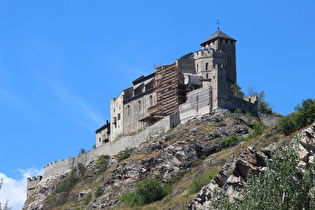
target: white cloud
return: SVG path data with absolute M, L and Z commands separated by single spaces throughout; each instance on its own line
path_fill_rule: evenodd
M 3 206 L 8 199 L 9 201 L 9 207 L 12 207 L 12 210 L 18 210 L 22 209 L 23 206 L 26 199 L 27 182 L 27 178 L 43 174 L 43 169 L 40 170 L 36 168 L 29 168 L 31 169 L 23 170 L 19 169 L 17 173 L 20 173 L 19 179 L 17 179 L 11 178 L 2 173 L 0 173 L 0 179 L 4 178 L 3 179 L 3 183 L 2 187 L 0 191 L 0 201 Z

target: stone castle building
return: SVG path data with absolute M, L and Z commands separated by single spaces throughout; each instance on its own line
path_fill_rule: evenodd
M 122 91 L 117 98 L 111 99 L 110 110 L 110 121 L 96 131 L 96 145 L 97 147 L 110 141 L 113 141 L 122 135 L 131 134 L 137 132 L 169 115 L 179 111 L 181 120 L 190 116 L 225 109 L 234 110 L 239 109 L 245 112 L 250 112 L 257 116 L 257 100 L 256 96 L 249 98 L 241 98 L 235 97 L 230 87 L 237 82 L 236 77 L 236 40 L 224 33 L 218 29 L 213 35 L 200 44 L 201 49 L 193 53 L 187 54 L 178 59 L 172 65 L 155 66 L 156 71 L 148 76 L 142 76 L 133 81 L 131 87 Z M 202 103 L 202 112 L 200 113 L 200 103 Z
M 80 163 L 86 166 L 92 161 L 95 161 L 101 155 L 115 155 L 126 148 L 136 147 L 147 140 L 147 139 L 160 134 L 194 117 L 203 115 L 212 112 L 217 112 L 223 109 L 227 109 L 231 111 L 238 109 L 244 112 L 249 112 L 258 117 L 257 108 L 257 97 L 236 97 L 231 89 L 231 85 L 236 83 L 236 40 L 227 35 L 218 29 L 218 30 L 207 39 L 201 43 L 201 49 L 193 53 L 189 53 L 177 59 L 175 63 L 169 65 L 155 66 L 156 71 L 149 75 L 140 77 L 134 80 L 131 87 L 123 90 L 117 98 L 111 99 L 110 104 L 110 122 L 106 120 L 106 124 L 96 130 L 96 148 L 92 150 L 74 157 L 69 157 L 65 160 L 53 161 L 45 166 L 43 176 L 35 177 L 27 179 L 27 196 L 32 195 L 37 184 L 46 179 L 53 176 L 58 176 L 70 171 L 75 166 Z

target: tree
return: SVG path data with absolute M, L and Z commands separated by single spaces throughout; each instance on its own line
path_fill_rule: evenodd
M 247 89 L 248 93 L 248 94 L 250 97 L 256 95 L 257 95 L 257 91 L 255 91 L 256 87 L 249 86 Z
M 236 83 L 235 83 L 231 85 L 230 88 L 234 96 L 237 98 L 243 99 L 244 95 L 244 93 L 240 91 L 242 88 L 243 87 L 241 87 Z
M 302 103 L 295 106 L 295 112 L 288 115 L 278 120 L 277 126 L 278 126 L 280 131 L 286 135 L 288 135 L 293 132 L 307 125 L 312 123 L 315 119 L 315 99 L 307 99 L 302 101 Z
M 230 203 L 226 195 L 221 195 L 211 204 L 215 207 L 221 209 L 314 209 L 315 205 L 314 196 L 314 191 L 311 190 L 314 185 L 312 172 L 314 168 L 312 165 L 307 168 L 302 169 L 297 166 L 300 160 L 298 152 L 298 147 L 291 145 L 286 147 L 282 146 L 278 147 L 272 156 L 271 160 L 266 159 L 267 166 L 265 171 L 256 176 L 251 173 L 248 174 L 247 181 L 242 193 L 244 198 L 239 202 Z
M 8 206 L 8 199 L 2 208 L 2 205 L 0 201 L 0 210 L 10 210 L 13 208 L 9 207 Z M 3 179 L 1 179 L 0 182 L 0 190 L 1 190 L 3 182 Z
M 86 152 L 87 151 L 83 148 L 81 148 L 80 151 L 80 153 L 78 154 L 82 154 Z
M 265 95 L 264 91 L 261 91 L 258 95 L 258 112 L 269 114 L 272 114 L 272 109 L 268 101 L 267 103 L 265 100 Z
M 299 104 L 294 108 L 297 113 L 296 120 L 297 125 L 300 127 L 310 124 L 315 120 L 315 99 L 307 99 L 302 101 L 301 105 Z

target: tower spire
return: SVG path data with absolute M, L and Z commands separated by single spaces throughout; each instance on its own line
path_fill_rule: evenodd
M 219 31 L 219 27 L 220 23 L 218 19 L 216 25 L 217 23 L 217 28 Z

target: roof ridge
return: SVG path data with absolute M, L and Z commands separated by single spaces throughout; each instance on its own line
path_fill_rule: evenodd
M 203 42 L 199 45 L 202 45 L 214 39 L 219 38 L 223 38 L 231 40 L 236 41 L 236 40 L 226 34 L 218 29 L 215 33 L 214 33 L 208 38 Z

